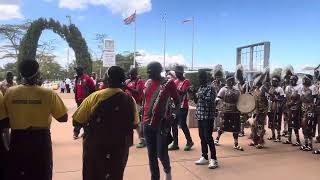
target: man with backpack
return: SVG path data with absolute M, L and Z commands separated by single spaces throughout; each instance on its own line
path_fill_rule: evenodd
M 83 139 L 83 180 L 105 179 L 122 180 L 124 171 L 128 158 L 129 148 L 133 143 L 133 129 L 137 127 L 139 120 L 137 108 L 134 98 L 122 91 L 124 80 L 125 82 L 125 74 L 123 69 L 117 66 L 111 66 L 106 75 L 108 84 L 108 88 L 96 92 L 87 97 L 81 104 L 77 111 L 73 114 L 73 120 L 74 126 L 80 125 L 84 126 L 85 132 Z
M 171 180 L 171 170 L 170 161 L 168 153 L 168 144 L 170 144 L 172 140 L 172 137 L 170 133 L 172 120 L 172 109 L 170 105 L 171 97 L 174 103 L 175 107 L 179 107 L 179 97 L 175 83 L 172 79 L 168 79 L 161 77 L 162 67 L 159 62 L 150 62 L 147 67 L 147 72 L 149 76 L 149 80 L 146 82 L 146 87 L 144 91 L 143 111 L 142 117 L 143 119 L 144 133 L 147 145 L 150 169 L 151 173 L 151 180 L 160 180 L 160 175 L 158 163 L 158 157 L 160 160 L 164 168 L 165 176 L 164 174 L 165 180 Z

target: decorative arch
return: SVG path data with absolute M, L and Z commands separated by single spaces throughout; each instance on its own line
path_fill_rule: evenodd
M 85 72 L 90 73 L 92 72 L 92 62 L 90 53 L 89 53 L 87 44 L 81 33 L 77 27 L 73 24 L 69 25 L 70 26 L 65 25 L 61 25 L 59 21 L 55 21 L 55 20 L 51 18 L 48 20 L 43 18 L 39 18 L 39 19 L 32 22 L 29 28 L 23 38 L 20 44 L 18 60 L 18 63 L 25 59 L 36 59 L 36 55 L 38 44 L 38 42 L 43 30 L 50 29 L 57 34 L 68 43 L 69 47 L 73 49 L 75 53 L 76 61 L 77 66 L 80 66 L 84 68 Z

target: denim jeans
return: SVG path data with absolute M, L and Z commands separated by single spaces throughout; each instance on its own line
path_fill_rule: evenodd
M 144 135 L 146 140 L 148 153 L 149 161 L 149 166 L 151 173 L 151 180 L 158 180 L 160 179 L 160 175 L 158 163 L 158 158 L 159 158 L 163 166 L 165 174 L 166 173 L 170 173 L 171 171 L 170 161 L 168 153 L 168 150 L 167 135 L 162 134 L 159 129 L 156 129 L 147 124 L 144 124 Z
M 187 144 L 191 144 L 192 142 L 192 140 L 189 129 L 186 122 L 187 121 L 188 109 L 184 108 L 181 108 L 178 112 L 175 119 L 173 124 L 172 126 L 173 140 L 175 145 L 178 145 L 178 126 L 179 124 L 181 128 L 185 135 L 186 141 L 187 139 Z

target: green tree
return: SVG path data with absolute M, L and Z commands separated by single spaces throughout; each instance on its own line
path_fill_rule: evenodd
M 19 51 L 18 61 L 22 61 L 22 60 L 27 58 L 32 59 L 36 58 L 38 43 L 40 37 L 43 30 L 47 29 L 51 29 L 52 31 L 56 33 L 62 38 L 67 41 L 68 45 L 74 50 L 76 59 L 76 64 L 82 66 L 86 72 L 91 73 L 92 71 L 92 63 L 91 56 L 88 49 L 86 42 L 78 28 L 73 24 L 68 26 L 59 24 L 61 23 L 52 19 L 47 20 L 47 19 L 40 18 L 32 22 L 26 33 L 22 39 Z
M 139 76 L 143 79 L 148 79 L 147 68 L 146 66 L 140 66 L 138 69 Z
M 134 60 L 134 53 L 131 53 L 127 55 L 123 54 L 117 54 L 116 57 L 116 65 L 119 66 L 125 70 L 125 72 L 128 72 L 133 64 Z M 136 61 L 136 67 L 140 66 L 139 65 Z M 139 56 L 139 54 L 136 54 L 136 56 Z
M 106 67 L 103 67 L 103 61 L 101 60 L 95 60 L 97 61 L 93 61 L 92 70 L 92 71 L 96 73 L 98 79 L 99 78 L 103 78 L 105 73 L 107 69 Z
M 0 59 L 4 59 L 8 58 L 17 59 L 17 58 L 19 51 L 20 42 L 23 36 L 28 28 L 30 24 L 28 23 L 24 23 L 22 24 L 6 24 L 0 25 L 0 40 L 1 40 L 3 44 L 0 48 L 0 51 L 2 55 L 1 54 Z
M 38 60 L 40 68 L 41 75 L 44 80 L 61 80 L 65 78 L 65 72 L 62 68 L 61 65 L 54 60 L 55 56 L 45 56 Z

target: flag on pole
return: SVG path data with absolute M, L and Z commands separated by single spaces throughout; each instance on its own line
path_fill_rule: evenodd
M 136 10 L 133 14 L 126 18 L 124 20 L 125 25 L 128 25 L 135 21 L 136 17 Z
M 181 22 L 184 23 L 185 23 L 193 21 L 193 18 L 187 18 L 189 19 L 185 19 Z

